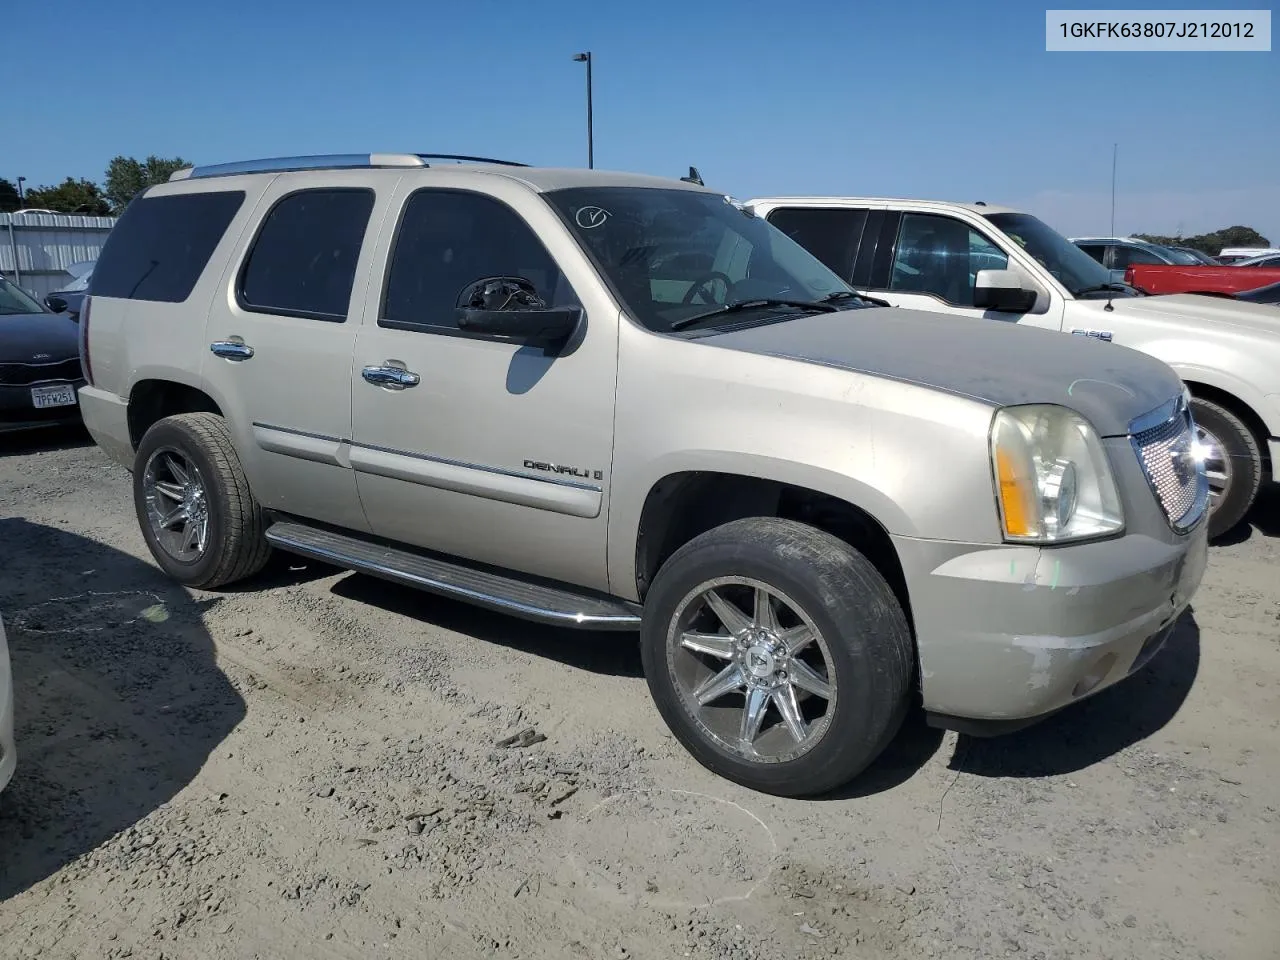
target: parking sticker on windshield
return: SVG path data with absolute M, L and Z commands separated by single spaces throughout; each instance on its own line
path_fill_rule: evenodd
M 584 229 L 592 229 L 603 225 L 611 214 L 601 207 L 588 205 L 579 209 L 575 217 L 577 224 Z

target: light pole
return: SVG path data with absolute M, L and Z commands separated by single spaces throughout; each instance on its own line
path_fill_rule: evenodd
M 576 62 L 582 62 L 586 64 L 587 91 L 587 123 L 588 145 L 588 163 L 589 169 L 593 169 L 593 128 L 592 105 L 593 95 L 592 72 L 592 56 L 591 51 L 576 54 L 572 59 Z
M 18 175 L 17 181 L 20 204 L 20 206 L 24 206 L 25 202 L 23 186 L 25 182 L 26 178 Z

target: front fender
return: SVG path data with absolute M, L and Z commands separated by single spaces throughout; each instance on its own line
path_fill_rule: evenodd
M 1185 382 L 1199 383 L 1223 392 L 1235 398 L 1252 410 L 1266 426 L 1271 437 L 1280 436 L 1280 409 L 1256 384 L 1268 378 L 1280 379 L 1278 371 L 1265 371 L 1256 357 L 1232 356 L 1236 352 L 1203 342 L 1196 351 L 1201 355 L 1193 359 L 1182 350 L 1170 350 L 1161 355 L 1160 345 L 1148 351 L 1168 364 Z
M 636 543 L 643 511 L 650 494 L 661 481 L 675 475 L 698 472 L 724 474 L 762 479 L 815 491 L 847 502 L 867 513 L 888 531 L 915 530 L 912 518 L 885 492 L 861 480 L 820 467 L 766 455 L 707 449 L 674 452 L 647 463 L 642 475 L 628 478 L 629 495 L 614 498 L 610 512 L 608 531 L 609 582 L 613 593 L 638 601 L 636 557 Z

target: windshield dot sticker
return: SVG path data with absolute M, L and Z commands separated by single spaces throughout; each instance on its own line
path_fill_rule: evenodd
M 577 224 L 584 229 L 592 229 L 603 225 L 610 216 L 609 212 L 599 206 L 588 205 L 579 209 L 575 217 Z

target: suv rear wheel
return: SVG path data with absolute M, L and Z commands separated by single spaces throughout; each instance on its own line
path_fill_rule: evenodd
M 797 522 L 774 518 L 752 518 L 731 522 L 703 534 L 678 549 L 660 569 L 646 597 L 642 629 L 642 656 L 649 689 L 668 727 L 697 760 L 717 774 L 751 788 L 780 796 L 809 796 L 830 791 L 855 777 L 880 754 L 897 730 L 906 711 L 914 650 L 906 618 L 891 588 L 873 565 L 853 547 L 829 534 Z
M 137 449 L 133 473 L 134 506 L 143 535 L 156 562 L 170 577 L 186 585 L 211 590 L 257 573 L 264 567 L 272 551 L 265 539 L 262 511 L 252 494 L 223 417 L 209 413 L 192 413 L 163 418 L 148 429 Z

